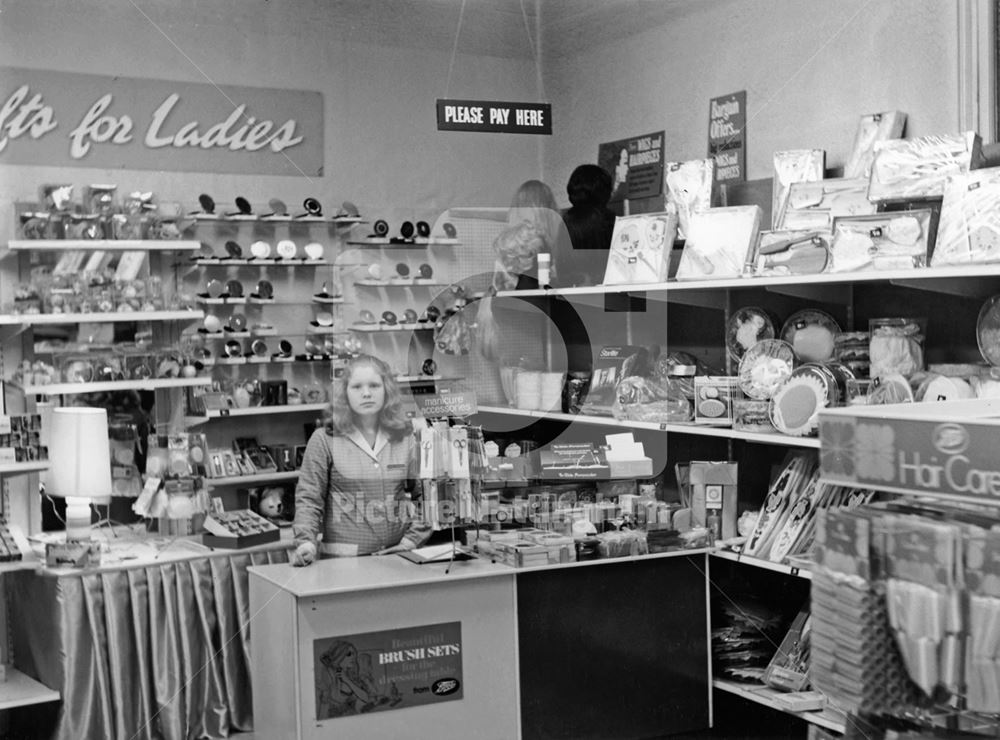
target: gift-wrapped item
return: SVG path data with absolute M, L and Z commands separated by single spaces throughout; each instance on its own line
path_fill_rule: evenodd
M 715 208 L 693 214 L 689 233 L 686 240 L 676 275 L 678 280 L 716 279 L 738 277 L 742 274 L 749 251 L 755 244 L 763 212 L 758 205 Z
M 772 219 L 771 228 L 778 229 L 783 222 L 783 215 L 788 201 L 790 186 L 794 183 L 819 181 L 823 179 L 825 166 L 825 150 L 809 149 L 807 150 L 789 150 L 775 152 L 773 156 L 774 174 L 772 192 Z
M 823 180 L 816 182 L 798 182 L 790 184 L 787 204 L 779 228 L 787 230 L 800 230 L 831 231 L 834 219 L 838 217 L 874 214 L 878 207 L 869 201 L 867 196 L 868 182 L 866 178 L 851 179 L 839 178 Z
M 713 205 L 715 164 L 713 159 L 704 159 L 681 162 L 668 162 L 665 166 L 665 199 L 667 204 L 673 204 L 676 208 L 679 221 L 679 236 L 685 239 L 689 233 L 692 213 L 710 209 Z
M 677 231 L 678 217 L 673 213 L 655 213 L 616 218 L 604 280 L 606 285 L 666 282 L 668 276 L 669 256 Z
M 889 111 L 881 113 L 867 114 L 861 117 L 850 155 L 844 169 L 844 178 L 863 178 L 867 179 L 870 175 L 876 142 L 901 138 L 905 126 L 906 114 L 900 111 Z
M 936 243 L 931 259 L 932 266 L 1000 261 L 1000 168 L 988 168 L 950 176 L 946 180 Z
M 926 265 L 928 253 L 931 249 L 931 209 L 918 209 L 907 211 L 879 213 L 874 215 L 836 219 L 834 226 L 830 272 L 846 272 L 871 269 L 907 269 Z
M 949 176 L 965 173 L 982 167 L 984 162 L 979 135 L 972 131 L 961 134 L 928 136 L 910 140 L 895 139 L 876 143 L 868 192 L 869 199 L 874 202 L 906 201 L 919 198 L 933 198 L 943 196 L 945 183 Z

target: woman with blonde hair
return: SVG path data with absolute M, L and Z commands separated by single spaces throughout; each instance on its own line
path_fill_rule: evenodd
M 330 556 L 346 556 L 393 552 L 417 547 L 430 537 L 430 526 L 416 519 L 408 492 L 417 476 L 417 444 L 402 407 L 402 395 L 388 365 L 379 358 L 363 354 L 351 359 L 335 382 L 327 422 L 310 436 L 301 466 L 296 491 L 293 530 L 297 544 L 292 560 L 293 565 L 310 565 L 319 553 Z

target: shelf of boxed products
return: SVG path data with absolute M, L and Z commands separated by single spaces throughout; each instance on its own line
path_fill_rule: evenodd
M 204 416 L 185 416 L 186 426 L 194 426 L 210 422 L 214 419 L 271 415 L 277 414 L 284 415 L 296 413 L 321 412 L 328 408 L 329 403 L 319 403 L 261 406 L 243 408 L 221 409 L 209 409 Z
M 712 683 L 714 688 L 783 712 L 799 718 L 809 723 L 843 734 L 846 730 L 846 714 L 830 706 L 819 710 L 807 711 L 795 711 L 781 700 L 785 693 L 764 685 L 742 683 L 725 679 L 715 678 Z
M 199 250 L 201 245 L 199 241 L 187 240 L 57 240 L 38 239 L 40 240 L 12 240 L 8 242 L 8 248 L 13 251 L 76 251 L 80 250 L 91 251 L 138 251 L 193 252 Z
M 49 460 L 32 461 L 7 463 L 0 463 L 0 476 L 5 475 L 10 475 L 23 474 L 42 471 L 48 469 L 49 465 Z
M 58 383 L 22 386 L 21 390 L 27 395 L 71 395 L 87 393 L 110 392 L 125 390 L 154 390 L 212 385 L 212 377 L 196 377 L 194 378 L 154 378 L 119 381 Z
M 212 487 L 218 487 L 236 485 L 243 485 L 252 486 L 262 484 L 297 481 L 299 474 L 298 470 L 292 471 L 277 471 L 248 475 L 211 478 L 205 478 L 205 481 Z
M 563 288 L 505 291 L 498 292 L 497 297 L 582 296 L 621 293 L 650 292 L 665 292 L 668 301 L 713 307 L 725 308 L 725 290 L 763 289 L 804 297 L 811 297 L 823 288 L 848 287 L 853 284 L 886 282 L 927 291 L 982 298 L 995 294 L 1000 273 L 1000 264 L 971 264 L 959 266 L 930 267 L 896 270 L 830 273 L 760 277 L 740 277 L 711 280 L 673 281 L 659 283 L 616 285 L 603 285 Z M 838 302 L 838 296 L 835 291 L 823 297 L 833 302 Z M 840 300 L 846 302 L 849 298 L 846 293 Z
M 626 428 L 655 430 L 670 433 L 687 434 L 716 437 L 757 443 L 819 449 L 819 439 L 812 437 L 798 437 L 772 433 L 746 432 L 725 427 L 680 423 L 621 420 L 611 417 L 595 416 L 500 407 L 484 406 L 480 405 L 478 410 L 483 413 L 500 414 L 542 419 L 609 426 L 618 426 Z
M 719 549 L 711 552 L 712 557 L 744 564 L 750 566 L 811 580 L 812 572 L 806 568 L 788 563 L 781 563 L 743 555 L 739 552 L 729 550 Z
M 203 320 L 205 315 L 202 310 L 179 310 L 175 311 L 125 311 L 101 313 L 72 313 L 50 314 L 46 313 L 32 314 L 8 314 L 0 315 L 0 326 L 24 326 L 105 323 L 144 322 L 165 322 L 189 320 Z
M 291 267 L 300 266 L 333 266 L 337 263 L 321 259 L 317 260 L 302 258 L 285 259 L 281 258 L 233 258 L 211 257 L 197 257 L 192 260 L 192 264 L 199 266 L 257 266 L 264 267 L 287 266 Z
M 50 689 L 42 684 L 8 665 L 6 671 L 6 680 L 0 683 L 0 711 L 7 710 L 18 707 L 61 700 L 59 692 Z

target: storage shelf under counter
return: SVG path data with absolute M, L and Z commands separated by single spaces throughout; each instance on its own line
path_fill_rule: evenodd
M 294 727 L 299 738 L 325 738 L 333 731 L 349 736 L 467 738 L 470 726 L 485 727 L 496 737 L 639 737 L 686 732 L 709 727 L 711 694 L 706 550 L 688 550 L 644 556 L 517 568 L 480 559 L 419 565 L 394 555 L 322 560 L 304 569 L 281 565 L 249 567 L 251 628 L 255 634 L 283 634 L 284 640 L 251 640 L 255 731 L 270 737 Z M 371 657 L 385 686 L 396 681 L 399 701 L 334 718 L 316 699 L 328 679 L 322 656 L 339 643 L 350 643 L 361 658 L 376 646 L 416 639 L 429 646 L 436 635 L 448 635 L 454 659 L 447 663 L 431 660 L 416 674 L 406 671 L 405 655 L 398 661 Z M 421 702 L 420 712 L 402 711 L 433 690 L 439 680 L 460 691 L 459 702 L 442 695 Z M 622 630 L 628 630 L 628 647 L 622 644 Z M 650 711 L 629 711 L 637 703 Z

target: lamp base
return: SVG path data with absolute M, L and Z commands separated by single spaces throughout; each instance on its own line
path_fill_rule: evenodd
M 89 541 L 91 537 L 91 499 L 87 497 L 66 497 L 66 541 Z

